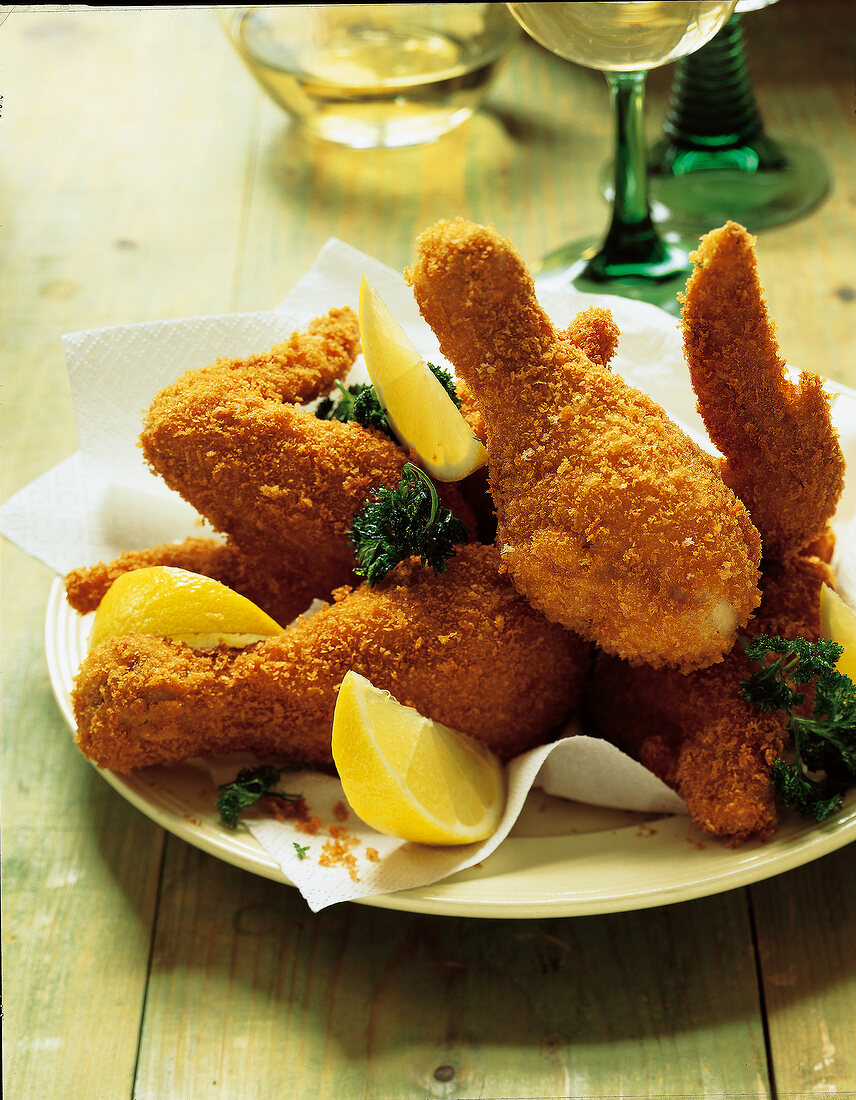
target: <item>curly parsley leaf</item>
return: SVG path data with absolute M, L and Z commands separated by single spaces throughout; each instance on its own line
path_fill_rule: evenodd
M 216 805 L 223 823 L 233 829 L 237 827 L 240 814 L 266 796 L 275 797 L 288 802 L 298 801 L 302 795 L 287 794 L 274 789 L 285 772 L 297 770 L 296 767 L 278 768 L 271 765 L 262 765 L 255 767 L 241 769 L 234 780 L 219 787 L 220 792 Z
M 805 816 L 812 817 L 819 823 L 840 810 L 843 800 L 842 793 L 836 793 L 828 796 L 823 793 L 824 787 L 807 776 L 798 762 L 788 763 L 778 758 L 773 764 L 771 776 L 774 789 L 784 804 L 789 805 Z
M 812 642 L 800 638 L 789 640 L 759 634 L 743 644 L 747 656 L 759 665 L 758 670 L 739 684 L 742 698 L 766 711 L 783 711 L 787 716 L 787 726 L 794 739 L 795 760 L 791 763 L 776 759 L 771 775 L 774 788 L 784 803 L 821 822 L 841 808 L 844 792 L 856 783 L 856 685 L 835 667 L 843 651 L 837 643 L 827 640 Z M 810 710 L 804 706 L 810 697 Z
M 318 419 L 335 420 L 342 422 L 354 421 L 365 427 L 375 428 L 393 438 L 393 433 L 383 408 L 372 385 L 368 384 L 354 384 L 346 388 L 337 381 L 336 386 L 340 393 L 340 398 L 327 397 L 320 401 L 316 407 L 315 414 Z
M 448 559 L 456 553 L 455 546 L 468 540 L 467 526 L 440 504 L 436 489 L 429 477 L 412 463 L 406 463 L 400 480 L 394 489 L 382 488 L 354 517 L 349 537 L 354 547 L 357 561 L 356 572 L 371 585 L 377 583 L 400 562 L 413 555 L 418 555 L 423 565 L 440 574 L 448 569 Z
M 458 396 L 454 378 L 448 370 L 428 362 L 426 365 L 435 377 L 443 386 L 446 392 L 458 409 L 461 409 L 461 402 Z

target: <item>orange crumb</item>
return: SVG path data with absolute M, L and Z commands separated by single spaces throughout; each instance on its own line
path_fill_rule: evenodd
M 330 867 L 343 866 L 347 869 L 350 877 L 355 882 L 359 881 L 359 876 L 357 872 L 357 859 L 349 849 L 353 845 L 339 839 L 332 839 L 324 843 L 322 847 L 322 853 L 318 861 L 319 866 L 326 866 Z
M 310 818 L 296 821 L 295 826 L 299 831 L 313 835 L 317 834 L 322 827 L 321 818 L 314 816 Z
M 308 808 L 304 799 L 300 798 L 293 801 L 284 801 L 279 798 L 267 796 L 260 799 L 260 804 L 266 813 L 281 821 L 293 820 L 300 824 L 308 819 Z
M 374 862 L 380 862 L 380 857 L 379 853 L 377 849 L 373 847 L 367 847 L 365 851 L 365 855 L 368 860 Z

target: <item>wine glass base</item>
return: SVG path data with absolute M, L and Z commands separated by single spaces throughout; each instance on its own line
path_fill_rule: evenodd
M 679 316 L 681 308 L 676 296 L 683 292 L 692 267 L 687 254 L 693 243 L 680 241 L 674 234 L 666 234 L 664 241 L 666 255 L 663 261 L 655 267 L 631 264 L 610 264 L 608 274 L 600 274 L 591 263 L 603 244 L 602 238 L 589 238 L 568 244 L 547 255 L 533 270 L 536 290 L 567 291 L 572 289 L 582 293 L 615 295 L 650 303 L 675 316 Z
M 809 212 L 826 196 L 830 185 L 829 173 L 823 160 L 812 148 L 790 139 L 776 139 L 775 146 L 782 156 L 781 165 L 769 168 L 753 165 L 751 154 L 746 167 L 740 167 L 738 158 L 721 166 L 704 167 L 704 161 L 682 174 L 649 172 L 649 191 L 652 202 L 652 217 L 659 224 L 704 232 L 730 219 L 739 222 L 752 231 L 789 222 Z
M 676 153 L 671 149 L 668 157 L 657 152 L 666 146 L 661 142 L 650 152 L 648 182 L 651 216 L 658 228 L 701 234 L 730 220 L 739 222 L 752 232 L 787 223 L 807 214 L 823 200 L 830 188 L 830 176 L 823 158 L 811 147 L 789 139 L 765 139 L 767 145 L 775 151 L 777 164 L 760 163 L 755 145 L 705 153 L 686 150 Z M 612 166 L 606 164 L 601 177 L 601 191 L 607 201 L 613 201 Z

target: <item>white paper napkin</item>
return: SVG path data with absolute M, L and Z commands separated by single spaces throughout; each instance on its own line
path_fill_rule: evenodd
M 525 753 L 506 765 L 507 801 L 499 827 L 486 841 L 459 846 L 437 847 L 412 843 L 380 834 L 360 820 L 348 805 L 339 780 L 310 771 L 286 774 L 280 789 L 303 796 L 313 824 L 309 833 L 301 823 L 264 816 L 246 818 L 243 824 L 295 885 L 314 912 L 335 903 L 429 885 L 482 862 L 505 840 L 519 816 L 533 786 L 550 794 L 594 805 L 653 813 L 686 814 L 685 803 L 657 777 L 609 743 L 578 733 L 572 724 L 564 738 Z M 236 765 L 221 759 L 209 767 L 217 786 L 235 779 Z
M 63 337 L 79 437 L 79 450 L 0 506 L 0 533 L 59 573 L 182 537 L 205 529 L 200 517 L 147 470 L 137 443 L 143 415 L 156 393 L 186 369 L 201 367 L 219 357 L 240 356 L 268 348 L 332 307 L 357 306 L 360 277 L 365 273 L 424 356 L 434 363 L 446 363 L 401 274 L 334 238 L 277 308 L 264 312 L 169 320 L 79 332 Z M 333 902 L 427 884 L 480 862 L 503 841 L 534 784 L 555 795 L 599 805 L 653 812 L 686 812 L 682 801 L 651 774 L 611 745 L 590 737 L 571 737 L 525 754 L 509 766 L 509 801 L 500 830 L 487 842 L 462 848 L 431 849 L 381 837 L 349 815 L 345 827 L 358 841 L 358 879 L 353 879 L 345 867 L 320 867 L 309 854 L 331 836 L 308 840 L 291 825 L 259 819 L 247 825 L 316 910 Z M 539 299 L 559 327 L 592 304 L 608 305 L 622 333 L 613 368 L 655 399 L 687 433 L 712 454 L 685 367 L 676 319 L 649 305 L 623 298 L 543 291 Z M 839 581 L 856 596 L 856 533 L 849 534 L 856 515 L 856 490 L 848 485 L 837 512 Z M 304 793 L 324 826 L 337 825 L 335 809 L 343 799 L 340 783 L 305 772 Z M 856 395 L 846 390 L 832 406 L 848 463 L 856 459 Z M 355 364 L 353 379 L 367 379 L 361 359 Z M 294 843 L 311 846 L 301 860 Z M 370 847 L 379 853 L 377 862 L 364 857 Z

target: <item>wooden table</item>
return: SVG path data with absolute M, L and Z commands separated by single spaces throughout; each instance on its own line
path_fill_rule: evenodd
M 166 834 L 119 797 L 75 750 L 47 683 L 42 632 L 51 574 L 19 550 L 3 544 L 3 883 L 4 1079 L 7 1098 L 186 1100 L 286 1097 L 366 1098 L 838 1094 L 856 1091 L 856 910 L 852 851 L 847 848 L 768 882 L 695 901 L 627 914 L 527 921 L 430 917 L 345 905 L 312 916 L 296 891 L 233 868 Z M 97 9 L 6 6 L 0 9 L 2 136 L 3 499 L 76 449 L 61 333 L 133 321 L 273 307 L 287 292 L 328 237 L 338 236 L 399 269 L 410 260 L 414 234 L 439 217 L 462 214 L 498 225 L 530 259 L 606 220 L 595 180 L 608 151 L 610 123 L 603 79 L 522 42 L 492 94 L 489 110 L 434 146 L 370 154 L 304 146 L 243 70 L 208 8 Z M 788 359 L 856 386 L 856 127 L 854 123 L 854 18 L 848 0 L 784 1 L 744 19 L 756 90 L 769 132 L 802 137 L 824 152 L 835 180 L 831 195 L 812 216 L 760 235 L 760 264 Z M 650 81 L 649 128 L 656 135 L 672 75 L 667 69 Z

